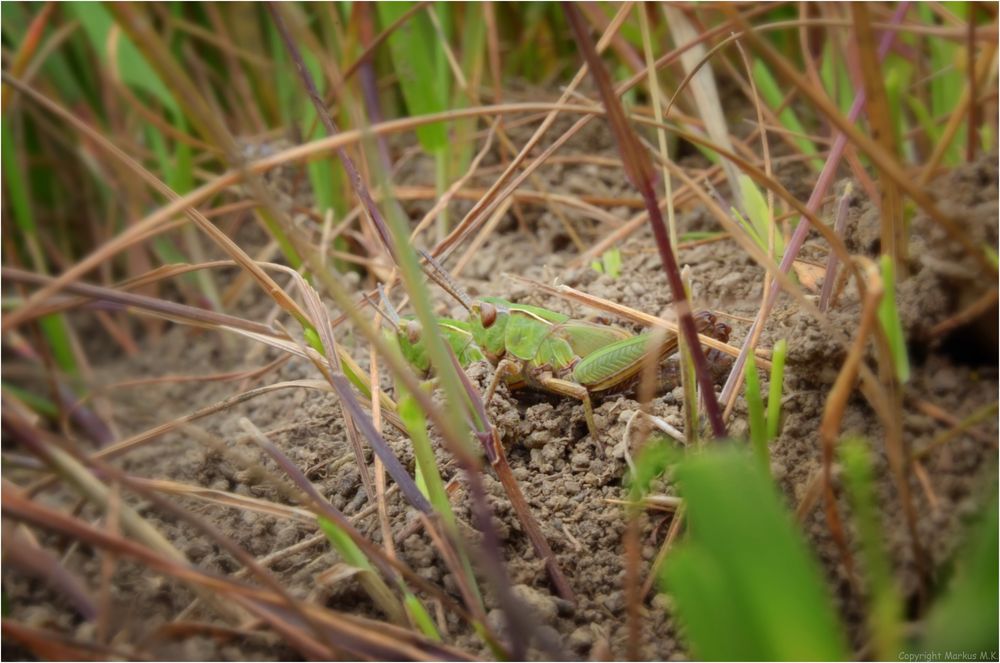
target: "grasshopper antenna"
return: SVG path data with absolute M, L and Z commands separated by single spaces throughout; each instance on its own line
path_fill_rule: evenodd
M 363 297 L 366 303 L 381 314 L 384 321 L 386 321 L 394 330 L 398 332 L 400 328 L 400 318 L 395 308 L 385 293 L 381 283 L 377 286 L 381 306 L 366 292 Z
M 448 273 L 438 261 L 425 250 L 419 249 L 420 255 L 425 259 L 426 263 L 424 270 L 428 277 L 454 298 L 468 311 L 472 311 L 472 301 L 466 293 L 453 281 Z
M 371 305 L 382 313 L 383 317 L 387 319 L 394 327 L 398 328 L 400 320 L 398 313 L 386 294 L 382 284 L 378 282 L 377 289 L 382 306 L 378 307 L 375 303 L 370 300 Z

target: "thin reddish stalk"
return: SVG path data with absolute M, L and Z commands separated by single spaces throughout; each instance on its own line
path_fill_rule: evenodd
M 657 201 L 654 184 L 656 176 L 650 158 L 629 124 L 606 70 L 595 49 L 579 10 L 572 3 L 564 2 L 563 7 L 577 43 L 601 92 L 609 121 L 624 162 L 626 175 L 644 199 L 657 246 L 673 297 L 680 328 L 692 355 L 697 381 L 702 390 L 706 413 L 716 438 L 726 437 L 726 430 L 705 355 L 700 350 L 697 331 L 678 266 Z

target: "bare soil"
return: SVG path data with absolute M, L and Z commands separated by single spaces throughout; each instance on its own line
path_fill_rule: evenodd
M 568 656 L 591 660 L 624 657 L 627 637 L 623 588 L 623 508 L 627 423 L 639 406 L 630 394 L 606 398 L 596 409 L 599 439 L 589 436 L 579 404 L 565 399 L 501 392 L 489 407 L 516 475 L 579 600 L 576 607 L 553 597 L 543 568 L 515 518 L 498 480 L 485 477 L 516 592 L 534 608 L 546 631 L 559 637 Z M 328 393 L 289 388 L 241 403 L 131 451 L 121 462 L 130 473 L 284 502 L 291 502 L 273 463 L 245 437 L 240 418 L 250 419 L 300 467 L 335 507 L 353 516 L 368 506 L 337 404 Z M 995 308 L 942 341 L 928 338 L 932 327 L 965 307 L 993 284 L 978 282 L 974 265 L 919 213 L 912 223 L 911 278 L 902 284 L 899 298 L 913 362 L 913 376 L 906 390 L 904 434 L 913 449 L 921 449 L 951 427 L 927 414 L 927 403 L 960 420 L 998 399 Z M 615 279 L 576 263 L 577 253 L 558 218 L 543 206 L 522 204 L 526 229 L 508 217 L 462 274 L 459 282 L 473 294 L 495 295 L 578 314 L 587 313 L 504 276 L 508 273 L 549 283 L 561 282 L 652 314 L 672 315 L 669 291 L 647 228 L 635 233 L 622 247 L 623 273 Z M 319 377 L 308 363 L 295 359 L 259 379 L 210 382 L 191 380 L 115 389 L 120 381 L 171 374 L 192 376 L 254 369 L 278 356 L 243 339 L 173 327 L 134 358 L 109 360 L 96 371 L 122 436 L 136 433 L 264 383 Z M 830 327 L 824 327 L 783 294 L 760 342 L 763 348 L 784 337 L 789 343 L 782 435 L 773 446 L 771 470 L 793 511 L 821 467 L 818 427 L 825 400 L 845 356 L 835 332 L 852 339 L 860 311 L 858 293 L 848 285 L 830 313 Z M 116 645 L 164 659 L 268 660 L 299 657 L 275 638 L 156 637 L 160 629 L 183 613 L 186 619 L 215 620 L 186 587 L 130 562 L 118 562 L 111 587 Z M 942 568 L 961 540 L 964 521 L 988 498 L 997 470 L 997 421 L 993 415 L 967 433 L 954 436 L 919 458 L 925 483 L 912 478 L 920 539 L 935 569 Z M 760 303 L 763 272 L 730 239 L 681 248 L 681 262 L 690 267 L 696 305 L 718 311 L 733 328 L 731 344 L 739 346 Z M 910 539 L 882 445 L 883 433 L 877 416 L 860 395 L 849 402 L 842 430 L 871 439 L 876 456 L 883 530 L 910 606 L 919 609 L 918 578 Z M 943 176 L 931 188 L 938 202 L 979 243 L 997 248 L 997 159 L 994 155 Z M 315 525 L 176 497 L 171 500 L 197 513 L 258 558 L 276 554 L 317 534 Z M 379 617 L 354 579 L 328 585 L 317 578 L 338 561 L 325 542 L 318 541 L 269 565 L 291 593 L 338 609 Z M 3 584 L 14 618 L 88 638 L 94 627 L 78 618 L 66 601 L 38 581 L 5 569 Z M 853 589 L 820 507 L 806 514 L 803 529 L 826 572 L 830 591 L 860 647 L 862 597 Z M 240 566 L 203 533 L 139 501 L 142 514 L 196 565 L 219 573 L 236 573 Z M 561 163 L 542 170 L 549 192 L 632 197 L 618 167 Z M 667 599 L 653 595 L 643 604 L 642 658 L 683 659 L 686 653 Z M 456 591 L 429 538 L 417 528 L 396 545 L 401 558 L 424 577 Z M 857 196 L 851 203 L 848 245 L 852 252 L 877 256 L 877 206 Z M 88 548 L 42 538 L 62 553 L 66 566 L 97 589 L 103 557 Z M 673 514 L 649 511 L 642 525 L 642 557 L 647 565 L 656 556 Z M 605 129 L 595 127 L 574 139 L 563 155 L 615 155 Z M 679 388 L 656 397 L 652 412 L 681 427 Z M 695 206 L 679 211 L 680 232 L 717 230 L 716 223 Z M 452 643 L 488 657 L 468 627 L 449 616 L 447 625 Z M 414 516 L 396 493 L 388 499 L 393 532 L 403 532 Z M 608 225 L 585 219 L 574 226 L 588 243 L 612 230 Z M 417 161 L 397 177 L 400 183 L 426 184 L 427 170 Z M 825 265 L 826 246 L 813 234 L 802 259 Z M 809 190 L 797 168 L 785 167 L 778 175 L 791 190 Z M 264 296 L 251 291 L 235 312 L 268 311 Z M 745 435 L 746 411 L 741 397 L 729 427 L 734 438 Z M 381 540 L 377 518 L 367 515 L 356 522 L 373 540 Z M 412 453 L 390 429 L 386 433 L 404 463 L 412 468 Z M 348 330 L 342 339 L 367 366 L 367 351 Z M 464 490 L 456 498 L 459 517 L 470 522 Z M 408 202 L 406 210 L 416 219 L 428 205 Z M 440 452 L 447 479 L 457 472 Z M 612 214 L 624 220 L 635 211 L 612 208 Z M 50 493 L 45 499 L 65 502 L 66 494 Z M 486 368 L 478 367 L 473 376 L 485 380 Z

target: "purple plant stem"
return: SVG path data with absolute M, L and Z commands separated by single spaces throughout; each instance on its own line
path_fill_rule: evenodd
M 775 280 L 768 291 L 764 302 L 746 337 L 721 394 L 721 401 L 727 403 L 740 382 L 747 355 L 751 348 L 751 340 L 755 338 L 759 329 L 763 324 L 775 304 L 781 285 Z M 811 213 L 817 212 L 821 202 L 833 181 L 839 163 L 847 144 L 847 136 L 842 132 L 837 132 L 826 162 L 806 206 Z M 787 274 L 808 233 L 810 223 L 805 217 L 801 217 L 782 258 L 779 268 L 782 273 Z M 880 62 L 884 59 L 891 47 L 897 31 L 890 29 L 883 33 L 878 51 L 878 58 Z M 853 104 L 848 113 L 848 119 L 852 122 L 856 121 L 866 101 L 864 89 L 857 91 Z M 900 3 L 889 24 L 900 24 L 908 9 L 910 1 Z
M 820 310 L 825 312 L 828 308 L 834 285 L 837 267 L 839 262 L 837 255 L 831 252 L 829 256 L 819 303 Z M 851 195 L 850 191 L 845 191 L 838 205 L 834 231 L 838 236 L 843 237 L 846 229 L 848 208 Z
M 726 438 L 726 429 L 709 371 L 708 362 L 701 347 L 686 292 L 653 188 L 657 176 L 650 159 L 627 120 L 608 73 L 598 55 L 580 11 L 574 3 L 566 1 L 562 5 L 580 51 L 601 94 L 607 114 L 607 121 L 615 137 L 622 159 L 626 176 L 643 198 L 656 244 L 672 294 L 680 333 L 690 349 L 697 381 L 701 388 L 704 408 L 715 438 Z

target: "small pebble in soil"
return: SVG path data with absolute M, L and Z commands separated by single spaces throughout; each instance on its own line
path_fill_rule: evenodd
M 513 586 L 511 589 L 516 598 L 523 602 L 543 623 L 550 624 L 555 621 L 558 611 L 558 607 L 554 598 L 550 595 L 529 586 L 521 584 Z
M 619 614 L 624 608 L 624 598 L 622 590 L 616 590 L 604 598 L 603 603 L 604 607 L 613 614 Z
M 651 601 L 652 608 L 657 611 L 666 612 L 671 609 L 672 605 L 670 598 L 667 594 L 657 593 Z
M 590 625 L 585 625 L 577 628 L 569 635 L 568 644 L 571 649 L 578 653 L 583 653 L 589 650 L 594 641 L 594 635 Z

